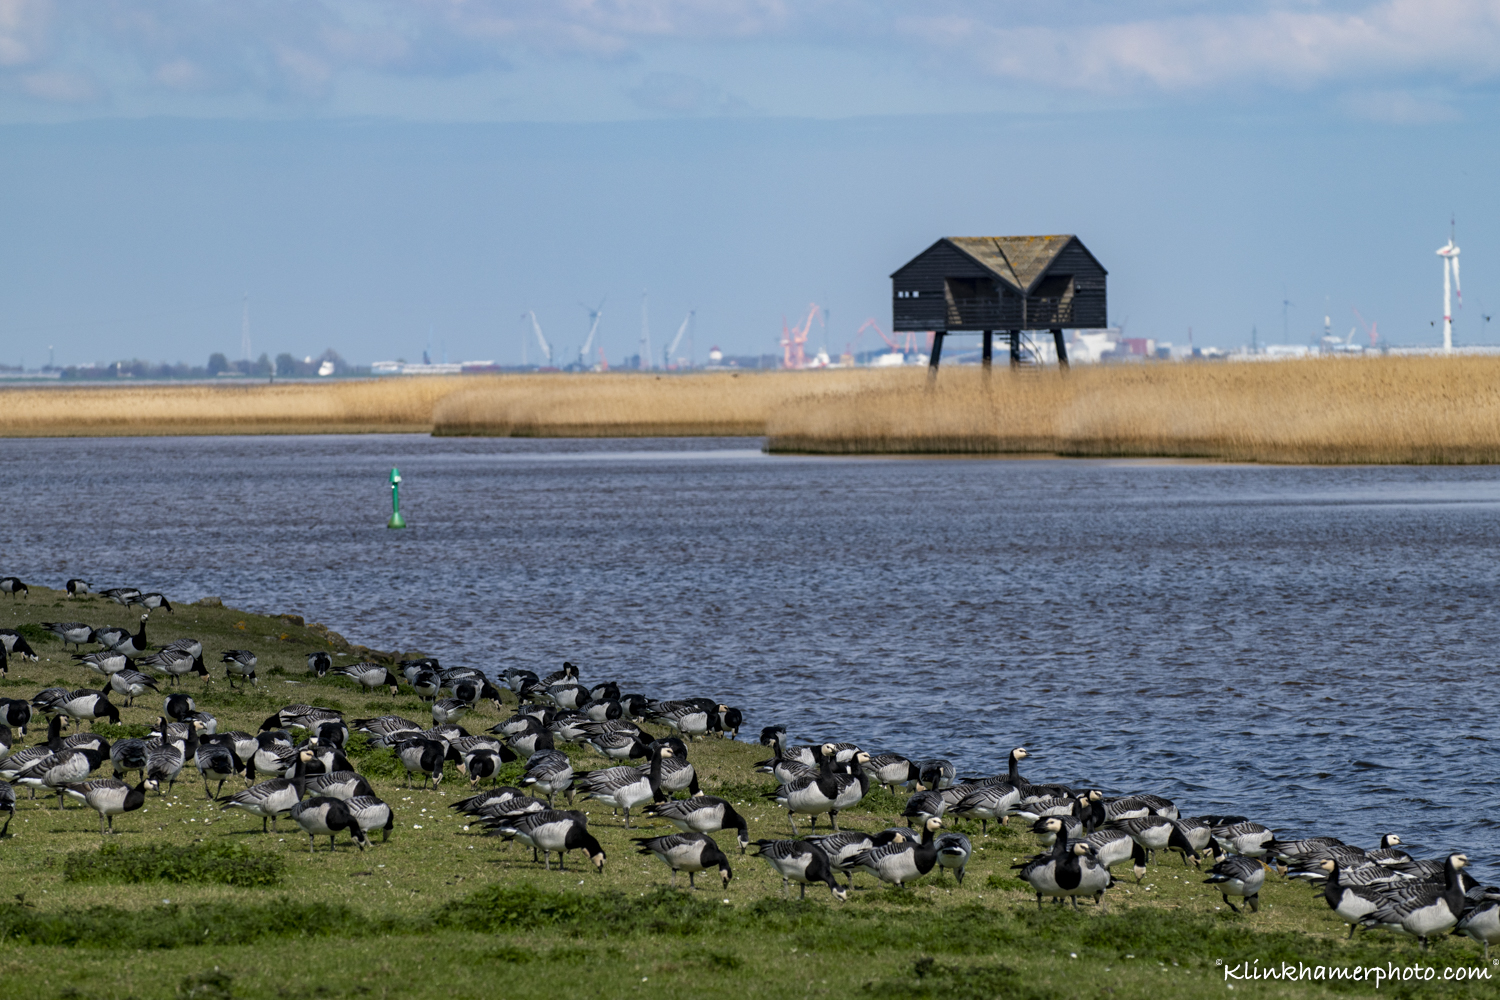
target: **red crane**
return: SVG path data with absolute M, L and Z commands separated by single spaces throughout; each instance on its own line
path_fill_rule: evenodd
M 781 343 L 784 353 L 783 368 L 798 369 L 806 367 L 805 348 L 813 319 L 820 316 L 821 310 L 817 303 L 812 303 L 807 317 L 800 327 L 788 327 L 784 317 Z

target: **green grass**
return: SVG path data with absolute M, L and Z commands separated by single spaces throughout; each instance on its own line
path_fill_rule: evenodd
M 977 847 L 964 887 L 936 874 L 899 893 L 859 875 L 846 905 L 819 889 L 783 900 L 780 882 L 763 862 L 731 853 L 735 879 L 727 890 L 672 891 L 662 864 L 637 855 L 629 838 L 671 832 L 670 826 L 637 819 L 629 832 L 607 807 L 579 801 L 610 858 L 600 876 L 575 855 L 564 873 L 532 864 L 530 850 L 468 828 L 446 805 L 469 792 L 468 782 L 450 767 L 439 790 L 405 789 L 406 773 L 390 752 L 355 737 L 348 753 L 397 813 L 392 839 L 361 853 L 341 837 L 338 850 L 309 853 L 307 838 L 288 820 L 265 836 L 257 820 L 209 802 L 191 770 L 169 795 L 151 794 L 144 809 L 120 817 L 102 849 L 95 813 L 23 793 L 11 837 L 0 843 L 0 996 L 117 998 L 452 997 L 909 997 L 1195 997 L 1227 991 L 1219 961 L 1474 964 L 1480 951 L 1469 939 L 1445 938 L 1422 958 L 1414 942 L 1379 931 L 1345 941 L 1346 929 L 1305 887 L 1270 877 L 1257 915 L 1231 914 L 1197 871 L 1172 858 L 1153 867 L 1140 885 L 1127 875 L 1109 894 L 1109 909 L 1037 906 L 1010 866 L 1037 848 L 1031 835 L 1011 827 L 965 828 Z M 231 694 L 219 668 L 209 684 L 195 677 L 179 686 L 228 727 L 251 730 L 283 704 L 301 702 L 344 708 L 351 717 L 392 713 L 426 721 L 429 709 L 405 691 L 395 699 L 367 696 L 343 680 L 321 681 L 305 673 L 305 653 L 329 648 L 341 663 L 372 656 L 293 620 L 194 605 L 152 615 L 148 631 L 156 644 L 189 635 L 204 639 L 206 652 L 246 646 L 261 656 L 260 686 Z M 769 754 L 757 745 L 712 739 L 690 747 L 704 790 L 730 798 L 751 823 L 751 838 L 789 836 L 786 817 L 760 796 L 775 783 L 749 766 Z M 129 624 L 137 613 L 97 599 L 70 602 L 35 586 L 30 600 L 0 601 L 0 625 L 66 618 L 98 624 Z M 12 661 L 8 697 L 52 685 L 97 686 L 103 678 L 74 663 L 50 634 L 32 641 L 43 662 Z M 1271 997 L 1378 995 L 1361 984 L 1242 983 L 1236 992 Z M 880 830 L 898 814 L 904 799 L 880 791 L 840 820 L 848 828 Z M 1475 985 L 1385 984 L 1379 997 L 1492 997 L 1493 981 Z M 98 728 L 111 739 L 138 734 L 160 714 L 160 698 L 140 698 L 117 725 Z M 278 872 L 276 884 L 229 885 L 210 874 L 221 863 Z M 512 711 L 484 705 L 461 722 L 479 732 Z M 586 750 L 569 749 L 579 768 L 613 764 Z M 520 767 L 509 765 L 501 779 L 513 784 Z M 733 853 L 732 833 L 716 838 Z
M 195 843 L 183 846 L 171 844 L 146 844 L 126 847 L 118 843 L 106 843 L 97 849 L 68 852 L 63 861 L 64 879 L 73 883 L 99 882 L 141 883 L 150 882 L 219 884 L 242 887 L 274 886 L 283 880 L 287 863 L 284 858 L 255 849 L 243 843 L 218 841 Z

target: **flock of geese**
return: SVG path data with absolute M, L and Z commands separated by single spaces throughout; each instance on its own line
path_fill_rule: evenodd
M 388 840 L 396 817 L 344 753 L 352 732 L 390 750 L 412 781 L 439 788 L 448 763 L 469 780 L 468 794 L 451 806 L 490 835 L 522 843 L 547 870 L 577 850 L 602 874 L 607 856 L 582 810 L 558 807 L 558 795 L 608 804 L 629 830 L 633 812 L 669 822 L 679 833 L 634 839 L 639 854 L 660 858 L 676 879 L 714 871 L 726 887 L 733 877 L 730 858 L 710 834 L 731 831 L 740 855 L 752 849 L 782 878 L 783 891 L 820 884 L 843 901 L 860 872 L 896 888 L 937 871 L 962 884 L 974 844 L 950 825 L 1024 822 L 1047 849 L 1014 868 L 1042 901 L 1090 898 L 1103 910 L 1115 867 L 1128 861 L 1137 882 L 1157 852 L 1176 852 L 1185 866 L 1210 861 L 1206 879 L 1232 910 L 1256 912 L 1269 869 L 1312 886 L 1349 928 L 1392 928 L 1427 944 L 1437 934 L 1467 934 L 1486 949 L 1500 939 L 1500 888 L 1479 885 L 1461 852 L 1437 860 L 1412 857 L 1393 833 L 1368 850 L 1328 837 L 1287 839 L 1242 815 L 1181 816 L 1175 802 L 1154 794 L 1107 796 L 1098 789 L 1029 781 L 1020 771 L 1029 751 L 1014 748 L 1000 773 L 960 778 L 951 761 L 866 751 L 852 742 L 791 745 L 784 726 L 766 727 L 759 736 L 772 755 L 755 767 L 778 782 L 765 797 L 786 811 L 791 838 L 751 840 L 747 819 L 724 798 L 703 794 L 688 748 L 709 736 L 737 738 L 743 712 L 714 698 L 661 700 L 623 691 L 616 681 L 587 684 L 571 662 L 547 676 L 516 668 L 499 678 L 519 703 L 515 714 L 475 735 L 458 722 L 482 700 L 501 706 L 502 692 L 477 669 L 443 667 L 433 658 L 337 666 L 327 652 L 307 656 L 310 673 L 346 677 L 371 692 L 408 686 L 431 707 L 431 725 L 394 714 L 346 721 L 341 711 L 304 704 L 285 706 L 260 724 L 258 733 L 219 730 L 219 721 L 184 692 L 169 693 L 149 736 L 110 741 L 76 724 L 121 718 L 111 694 L 132 701 L 157 689 L 157 672 L 175 685 L 189 673 L 208 678 L 201 641 L 177 640 L 150 654 L 145 631 L 150 610 L 172 607 L 163 595 L 116 587 L 102 596 L 147 609 L 136 631 L 66 622 L 39 623 L 75 651 L 74 660 L 106 678 L 98 689 L 47 688 L 29 699 L 0 698 L 0 811 L 8 813 L 0 838 L 16 815 L 16 787 L 81 803 L 99 814 L 101 834 L 112 832 L 114 817 L 143 807 L 148 792 L 170 790 L 191 762 L 209 800 L 262 819 L 263 832 L 287 816 L 315 842 L 345 834 L 363 851 L 377 830 Z M 839 829 L 838 817 L 879 786 L 908 793 L 901 826 L 869 833 Z M 256 683 L 254 652 L 236 649 L 220 654 L 229 683 Z M 13 657 L 38 658 L 20 631 L 0 628 L 0 674 Z M 562 746 L 587 747 L 618 764 L 593 770 L 577 770 Z M 28 748 L 21 743 L 37 715 L 46 719 L 46 738 Z M 517 786 L 497 785 L 502 765 L 524 760 Z M 27 596 L 23 581 L 0 577 L 0 593 Z M 91 593 L 85 580 L 67 582 L 70 597 Z M 239 777 L 244 789 L 222 798 L 224 783 Z M 642 723 L 667 729 L 670 735 L 654 736 Z M 92 777 L 108 761 L 112 777 Z M 830 830 L 816 833 L 822 815 Z

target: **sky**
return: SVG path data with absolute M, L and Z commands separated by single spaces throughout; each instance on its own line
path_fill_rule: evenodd
M 1500 306 L 1500 0 L 1062 2 L 823 0 L 0 0 L 0 364 L 74 364 L 130 358 L 201 363 L 215 350 L 239 358 L 247 303 L 253 353 L 312 355 L 330 347 L 358 364 L 387 359 L 540 361 L 527 314 L 533 311 L 559 362 L 575 356 L 601 301 L 598 345 L 612 364 L 639 350 L 644 308 L 655 355 L 688 317 L 699 362 L 711 345 L 737 355 L 777 351 L 783 323 L 824 307 L 812 346 L 876 348 L 864 320 L 890 325 L 890 273 L 941 236 L 1075 232 L 1109 270 L 1110 320 L 1131 335 L 1203 346 L 1310 342 L 1324 327 L 1366 343 L 1369 322 L 1392 344 L 1438 343 L 1442 308 L 1441 247 L 1453 220 L 1464 269 L 1456 341 L 1500 342 L 1484 317 Z

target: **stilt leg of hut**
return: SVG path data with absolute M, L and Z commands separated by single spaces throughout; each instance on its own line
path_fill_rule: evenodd
M 928 377 L 930 381 L 934 381 L 937 375 L 942 348 L 945 335 L 945 331 L 935 331 L 930 355 Z
M 982 363 L 985 374 L 989 374 L 992 366 L 993 344 L 993 331 L 987 330 L 983 332 Z
M 1062 330 L 1059 328 L 1054 328 L 1051 332 L 1053 336 L 1060 371 L 1069 369 L 1069 362 Z
M 1011 368 L 1019 368 L 1021 361 L 1020 338 L 1020 330 L 1012 330 L 1009 332 L 1010 348 L 1010 364 Z

